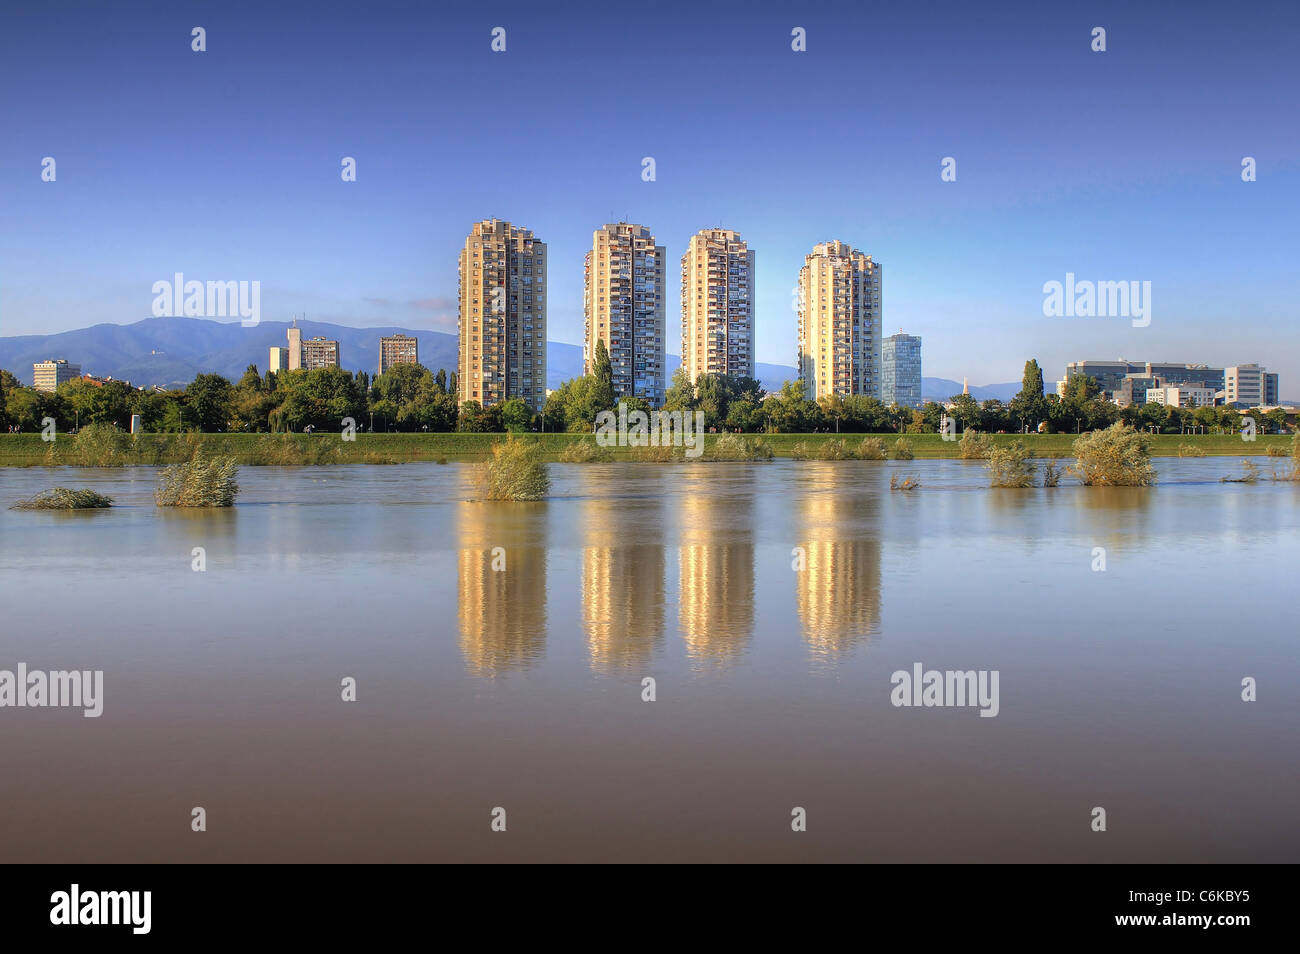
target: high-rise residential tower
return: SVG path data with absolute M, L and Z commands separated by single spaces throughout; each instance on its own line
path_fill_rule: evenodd
M 645 226 L 622 222 L 606 225 L 593 233 L 593 249 L 586 254 L 584 297 L 585 324 L 584 373 L 592 374 L 598 341 L 604 341 L 611 359 L 615 398 L 631 396 L 645 398 L 653 408 L 663 404 L 665 385 L 665 247 L 655 245 L 655 238 Z
M 816 245 L 799 273 L 798 369 L 805 396 L 814 400 L 829 394 L 880 396 L 881 338 L 881 266 L 870 257 L 838 240 Z
M 418 364 L 418 339 L 414 337 L 400 334 L 389 336 L 381 336 L 380 343 L 378 374 L 382 376 L 387 371 L 397 364 Z
M 545 401 L 546 377 L 546 298 L 547 248 L 531 231 L 494 218 L 476 223 L 467 238 L 459 260 L 459 339 L 457 380 L 460 402 L 475 401 L 487 407 L 518 396 L 534 411 L 541 411 Z
M 682 365 L 693 385 L 703 373 L 754 377 L 754 254 L 736 231 L 706 228 L 692 237 L 682 261 Z
M 887 406 L 895 405 L 920 410 L 922 406 L 921 337 L 899 333 L 883 339 L 882 348 L 880 401 Z

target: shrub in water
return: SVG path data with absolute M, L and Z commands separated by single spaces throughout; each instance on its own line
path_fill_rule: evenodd
M 1146 434 L 1118 422 L 1106 429 L 1089 432 L 1077 438 L 1072 448 L 1077 461 L 1068 469 L 1084 483 L 1090 486 L 1146 486 L 1155 481 L 1156 473 L 1150 463 L 1150 443 Z
M 821 460 L 839 460 L 852 459 L 855 455 L 848 447 L 847 442 L 843 439 L 838 439 L 823 442 L 817 450 L 817 458 Z
M 987 459 L 992 449 L 993 443 L 991 436 L 971 429 L 965 430 L 959 443 L 959 455 L 961 459 Z
M 208 458 L 198 454 L 188 462 L 167 466 L 160 474 L 155 497 L 158 506 L 185 507 L 231 507 L 239 490 L 237 479 L 238 468 L 234 457 Z
M 676 460 L 675 448 L 671 445 L 663 444 L 661 445 L 649 445 L 642 447 L 635 447 L 631 449 L 631 458 L 635 461 L 642 462 L 665 463 Z
M 1221 482 L 1228 482 L 1253 483 L 1257 482 L 1259 474 L 1259 466 L 1249 459 L 1242 459 L 1243 474 L 1240 478 L 1227 477 L 1221 478 Z
M 872 436 L 863 438 L 856 450 L 856 457 L 863 460 L 883 460 L 887 458 L 885 444 L 881 438 Z
M 905 437 L 899 437 L 895 443 L 894 448 L 894 458 L 898 460 L 910 460 L 914 458 L 912 441 Z
M 1203 448 L 1193 445 L 1184 443 L 1179 446 L 1178 453 L 1178 457 L 1206 457 L 1206 452 Z
M 745 461 L 771 459 L 773 454 L 770 444 L 760 438 L 747 438 L 740 434 L 728 432 L 721 435 L 714 440 L 705 459 L 717 461 Z
M 12 505 L 11 509 L 22 510 L 70 510 L 99 509 L 111 507 L 113 503 L 112 499 L 89 489 L 77 490 L 58 487 L 37 494 L 32 497 Z
M 559 455 L 559 461 L 566 463 L 586 463 L 611 461 L 614 457 L 609 449 L 596 444 L 594 439 L 574 440 L 566 446 Z
M 549 489 L 549 475 L 541 444 L 536 441 L 512 438 L 492 445 L 490 458 L 481 465 L 480 476 L 486 498 L 492 500 L 508 500 L 523 501 L 544 499 Z
M 920 482 L 918 478 L 914 476 L 909 476 L 905 478 L 901 478 L 898 474 L 891 475 L 890 486 L 891 491 L 911 491 L 920 487 Z
M 1008 445 L 1001 445 L 991 448 L 986 466 L 990 474 L 991 487 L 1021 488 L 1034 486 L 1036 468 L 1030 459 L 1030 451 L 1022 441 L 1017 440 Z
M 1043 487 L 1057 487 L 1063 471 L 1055 461 L 1047 461 L 1044 466 L 1043 477 Z

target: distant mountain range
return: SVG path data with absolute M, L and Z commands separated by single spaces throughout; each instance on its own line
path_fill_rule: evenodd
M 236 381 L 251 363 L 265 371 L 270 346 L 286 346 L 289 323 L 266 321 L 248 329 L 235 322 L 166 317 L 145 319 L 128 325 L 104 324 L 55 334 L 0 337 L 0 367 L 9 370 L 28 386 L 33 382 L 32 364 L 51 358 L 63 358 L 80 365 L 83 372 L 131 381 L 135 385 L 181 388 L 200 373 L 217 373 Z M 380 336 L 402 334 L 418 338 L 421 363 L 432 370 L 456 368 L 457 339 L 454 334 L 396 327 L 355 328 L 303 319 L 297 323 L 305 338 L 321 336 L 339 341 L 341 365 L 348 370 L 376 373 Z M 582 374 L 583 347 L 551 340 L 547 347 L 547 386 L 551 388 Z M 767 391 L 778 391 L 784 381 L 797 378 L 796 367 L 758 362 L 755 374 Z M 923 377 L 922 390 L 926 400 L 945 400 L 962 391 L 960 381 Z M 1020 388 L 1019 382 L 969 387 L 975 400 L 1009 400 Z M 668 354 L 667 378 L 680 366 L 680 357 Z

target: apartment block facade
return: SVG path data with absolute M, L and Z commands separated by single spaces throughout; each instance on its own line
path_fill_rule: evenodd
M 546 385 L 547 247 L 528 230 L 494 218 L 476 222 L 466 240 L 459 259 L 459 341 L 457 376 L 459 401 L 476 401 L 486 408 L 518 396 L 536 413 L 544 406 Z
M 682 365 L 693 384 L 704 374 L 754 377 L 754 253 L 736 231 L 721 229 L 705 229 L 693 236 L 682 259 Z
M 81 369 L 79 364 L 72 364 L 64 359 L 48 359 L 43 362 L 37 362 L 33 364 L 33 385 L 36 390 L 51 393 L 56 392 L 60 384 L 81 376 Z
M 865 254 L 840 241 L 817 244 L 805 260 L 799 278 L 797 365 L 805 396 L 814 400 L 828 394 L 880 396 L 882 351 L 881 328 L 882 266 Z
M 403 364 L 418 364 L 418 339 L 412 336 L 399 334 L 391 336 L 381 336 L 379 354 L 378 375 L 382 375 L 394 365 Z
M 665 247 L 658 246 L 648 227 L 622 222 L 607 224 L 593 233 L 593 244 L 585 259 L 584 302 L 585 326 L 584 362 L 586 374 L 592 374 L 598 341 L 604 341 L 611 359 L 615 397 L 643 397 L 653 407 L 662 406 L 665 388 Z
M 340 349 L 338 340 L 327 339 L 322 336 L 317 336 L 302 341 L 300 353 L 299 367 L 305 370 L 312 370 L 340 366 Z
M 896 405 L 920 410 L 922 406 L 921 337 L 899 333 L 882 339 L 881 390 L 880 400 L 887 406 Z

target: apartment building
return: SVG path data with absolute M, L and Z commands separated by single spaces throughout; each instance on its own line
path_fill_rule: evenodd
M 813 400 L 829 394 L 881 396 L 882 324 L 881 296 L 882 268 L 871 257 L 838 240 L 816 245 L 800 270 L 798 314 L 798 369 L 805 396 Z
M 403 364 L 418 364 L 418 339 L 412 336 L 399 334 L 390 336 L 381 336 L 379 354 L 378 375 L 382 375 L 394 365 Z
M 681 262 L 682 274 L 682 364 L 692 384 L 705 374 L 754 377 L 754 253 L 735 230 L 705 229 L 692 236 Z
M 475 401 L 487 407 L 515 397 L 522 398 L 534 412 L 541 410 L 545 402 L 546 385 L 547 247 L 528 230 L 492 217 L 475 224 L 466 239 L 459 261 L 459 306 L 458 389 L 460 402 Z
M 60 384 L 81 376 L 81 369 L 79 364 L 70 364 L 66 359 L 47 359 L 46 361 L 33 363 L 33 382 L 35 390 L 47 392 L 56 392 Z
M 301 346 L 299 366 L 305 370 L 312 370 L 340 366 L 339 341 L 317 336 L 302 341 Z
M 880 400 L 887 406 L 897 405 L 918 410 L 922 409 L 921 337 L 900 333 L 883 338 L 881 356 L 881 391 Z
M 632 396 L 644 398 L 652 407 L 662 406 L 665 388 L 665 247 L 657 245 L 653 234 L 645 226 L 624 222 L 607 224 L 593 233 L 592 249 L 586 254 L 584 289 L 585 336 L 584 353 L 585 374 L 592 373 L 598 340 L 604 341 L 611 359 L 615 398 Z

